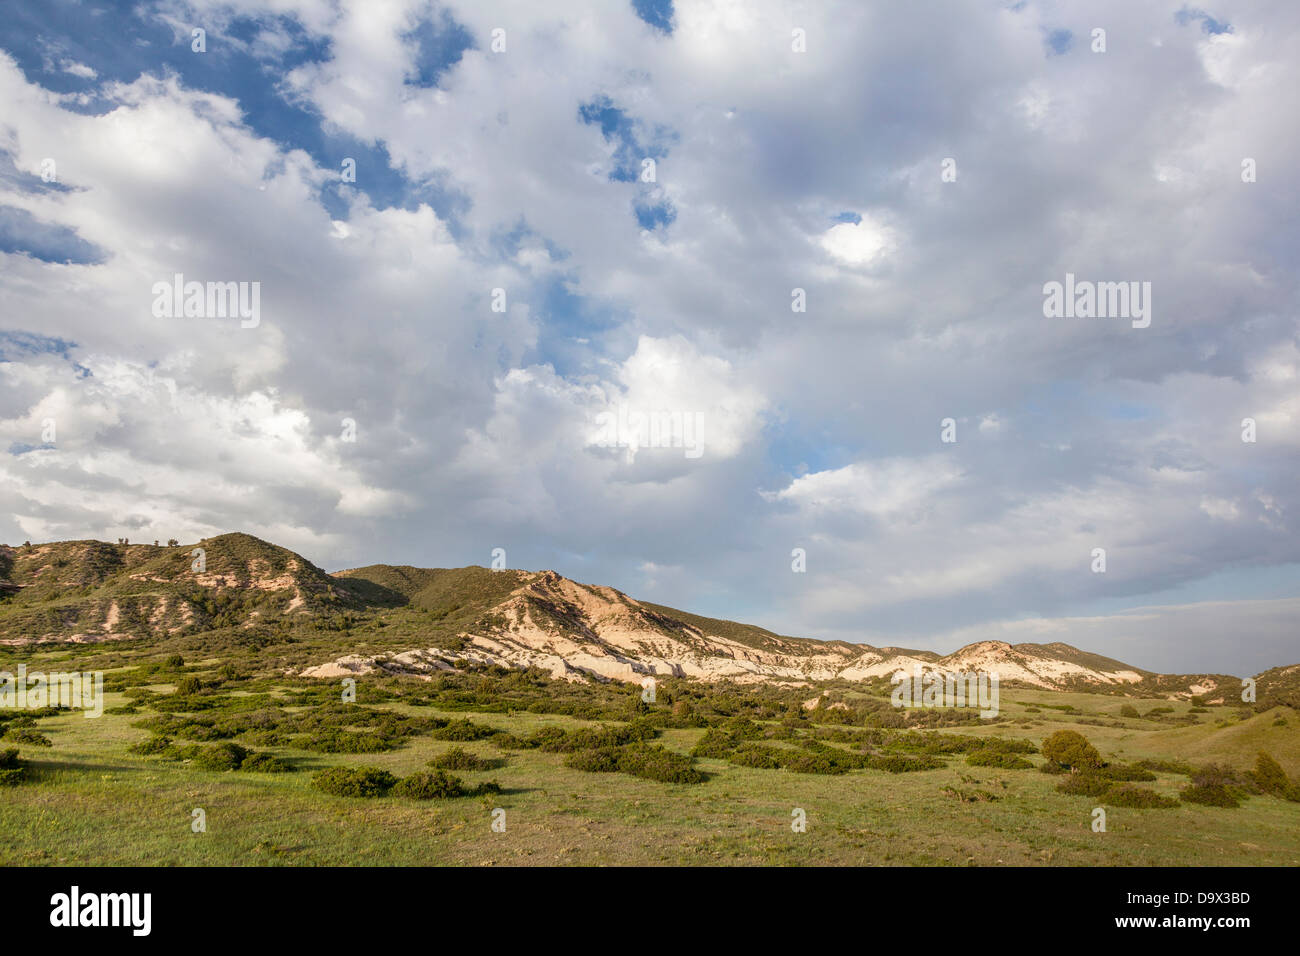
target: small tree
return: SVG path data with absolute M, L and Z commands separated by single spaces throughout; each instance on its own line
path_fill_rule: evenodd
M 1100 754 L 1080 733 L 1068 730 L 1059 730 L 1050 735 L 1042 744 L 1042 754 L 1048 760 L 1075 770 L 1088 770 L 1102 767 L 1102 760 Z
M 190 696 L 201 691 L 203 686 L 200 679 L 192 675 L 182 678 L 178 683 L 175 690 L 176 696 Z
M 1257 756 L 1254 772 L 1255 781 L 1263 792 L 1281 796 L 1285 795 L 1290 788 L 1290 782 L 1284 770 L 1273 757 L 1261 750 Z

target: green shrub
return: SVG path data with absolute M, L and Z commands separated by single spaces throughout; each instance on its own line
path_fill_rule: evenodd
M 182 697 L 187 697 L 199 693 L 203 688 L 203 683 L 199 678 L 191 675 L 183 678 L 177 683 L 174 693 L 175 696 Z
M 730 733 L 720 728 L 711 727 L 704 733 L 691 752 L 693 756 L 711 758 L 726 758 L 738 747 L 738 740 Z
M 461 780 L 440 770 L 429 772 L 417 772 L 398 781 L 392 791 L 394 795 L 414 799 L 444 799 L 464 796 L 466 791 Z
M 26 778 L 26 768 L 23 762 L 19 757 L 19 751 L 13 747 L 0 750 L 0 787 L 20 785 Z
M 1042 754 L 1048 760 L 1069 768 L 1081 770 L 1096 768 L 1102 765 L 1100 754 L 1080 733 L 1068 730 L 1058 730 L 1049 736 L 1042 745 Z
M 397 778 L 388 771 L 375 768 L 332 767 L 313 774 L 312 783 L 317 789 L 333 795 L 351 797 L 381 797 L 388 793 L 397 782 Z
M 1187 787 L 1180 791 L 1180 797 L 1184 802 L 1226 808 L 1237 808 L 1240 803 L 1238 796 L 1227 786 L 1217 785 L 1195 785 Z
M 1095 769 L 1095 773 L 1109 780 L 1117 782 L 1147 782 L 1156 780 L 1156 775 L 1144 767 L 1134 765 L 1108 764 L 1100 768 Z
M 1131 704 L 1125 703 L 1120 710 L 1120 715 L 1127 718 L 1138 718 L 1140 715 L 1136 708 Z
M 746 743 L 735 750 L 727 758 L 729 762 L 741 766 L 762 769 L 779 769 L 783 766 L 782 752 L 774 748 L 753 743 Z
M 165 752 L 171 744 L 171 738 L 160 735 L 155 735 L 145 740 L 132 745 L 127 748 L 129 752 L 141 755 L 156 755 Z
M 825 751 L 810 753 L 793 753 L 783 762 L 784 768 L 797 773 L 827 775 L 838 775 L 846 773 L 861 763 L 855 759 L 843 759 Z
M 868 769 L 881 770 L 892 773 L 900 773 L 935 769 L 945 765 L 942 761 L 928 755 L 922 755 L 911 757 L 894 754 L 870 755 L 863 759 L 861 765 Z
M 989 750 L 976 750 L 967 755 L 966 761 L 968 765 L 1006 769 L 1031 769 L 1034 765 L 1029 761 L 1012 753 L 1001 753 Z
M 1111 788 L 1104 796 L 1104 800 L 1109 806 L 1143 809 L 1167 808 L 1178 807 L 1179 800 L 1165 797 L 1150 789 L 1124 785 L 1119 785 Z
M 443 727 L 433 731 L 431 735 L 436 739 L 454 741 L 473 741 L 490 737 L 498 731 L 494 728 L 476 724 L 464 718 L 453 720 Z
M 295 768 L 287 761 L 264 752 L 252 752 L 239 764 L 239 770 L 244 771 L 264 773 L 275 773 L 290 772 Z
M 1081 796 L 1100 797 L 1106 794 L 1113 786 L 1112 781 L 1090 772 L 1069 773 L 1057 786 L 1057 790 L 1063 793 Z
M 618 747 L 605 747 L 571 753 L 566 758 L 564 762 L 567 767 L 588 772 L 616 772 L 620 769 L 619 764 L 620 755 Z
M 52 741 L 35 729 L 28 727 L 9 727 L 2 739 L 15 743 L 44 747 L 52 747 Z
M 673 753 L 660 746 L 639 743 L 620 747 L 605 747 L 571 753 L 566 757 L 565 765 L 572 768 L 592 772 L 620 772 L 658 782 L 692 784 L 704 782 L 704 775 L 694 767 L 692 757 Z
M 303 749 L 324 753 L 375 753 L 389 751 L 397 747 L 397 741 L 371 733 L 355 732 L 335 729 L 310 736 L 294 743 Z
M 494 761 L 487 760 L 469 752 L 460 747 L 452 747 L 442 754 L 429 761 L 429 766 L 439 769 L 446 770 L 479 771 L 489 769 L 494 765 Z
M 238 769 L 248 754 L 247 750 L 238 744 L 231 742 L 224 742 L 201 749 L 195 759 L 195 764 L 204 769 L 214 771 L 230 771 Z
M 1280 796 L 1284 796 L 1292 786 L 1284 770 L 1270 754 L 1259 750 L 1253 774 L 1254 779 L 1257 785 L 1262 792 Z
M 692 757 L 671 752 L 658 745 L 639 744 L 624 748 L 619 760 L 619 771 L 630 775 L 665 783 L 697 784 L 703 782 L 705 776 L 694 767 Z

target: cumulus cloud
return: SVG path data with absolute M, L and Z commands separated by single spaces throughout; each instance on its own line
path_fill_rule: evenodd
M 671 22 L 648 27 L 629 4 L 524 5 L 498 2 L 156 0 L 120 18 L 121 44 L 96 37 L 92 2 L 80 36 L 0 26 L 0 207 L 8 209 L 0 249 L 1 538 L 128 536 L 138 540 L 251 529 L 331 566 L 486 563 L 499 545 L 514 566 L 549 567 L 705 613 L 754 620 L 783 632 L 935 647 L 1015 621 L 1110 620 L 1106 650 L 1170 670 L 1251 669 L 1283 662 L 1275 615 L 1261 614 L 1228 669 L 1206 629 L 1177 645 L 1111 616 L 1174 589 L 1186 605 L 1264 599 L 1251 580 L 1296 581 L 1300 384 L 1295 274 L 1297 191 L 1285 171 L 1300 142 L 1289 110 L 1300 16 L 1291 3 L 1225 4 L 1202 16 L 1108 0 L 1080 20 L 1069 4 L 955 5 L 937 22 L 904 5 L 677 2 Z M 178 273 L 192 280 L 260 282 L 262 323 L 154 318 L 150 288 Z M 1043 318 L 1042 286 L 1066 277 L 1152 283 L 1152 322 Z M 612 433 L 620 412 L 657 416 L 658 442 Z M 1108 25 L 1106 54 L 1083 41 L 1096 21 Z M 208 53 L 190 53 L 191 26 L 206 28 Z M 698 425 L 699 457 L 674 435 Z M 792 548 L 807 549 L 807 573 L 790 572 Z M 1090 570 L 1092 549 L 1107 549 L 1106 574 Z M 1083 645 L 1103 641 L 1100 630 L 1073 628 Z M 940 422 L 952 418 L 957 442 L 942 442 Z

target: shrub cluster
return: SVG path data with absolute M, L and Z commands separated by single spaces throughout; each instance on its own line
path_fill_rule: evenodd
M 375 768 L 332 767 L 313 774 L 312 783 L 318 790 L 338 796 L 357 797 L 380 797 L 385 795 L 397 784 L 397 778 L 388 771 Z
M 489 769 L 496 765 L 496 761 L 487 760 L 469 752 L 460 747 L 452 747 L 440 755 L 429 761 L 429 766 L 437 769 L 446 770 L 480 771 Z
M 1029 761 L 1015 754 L 986 749 L 973 751 L 967 755 L 966 761 L 968 765 L 1003 769 L 1032 769 L 1034 765 Z
M 8 748 L 0 751 L 0 786 L 13 786 L 22 782 L 26 774 L 26 769 L 19 757 L 19 751 L 15 748 Z
M 500 793 L 500 786 L 494 781 L 486 782 L 475 787 L 466 787 L 460 779 L 440 770 L 420 771 L 400 779 L 388 771 L 367 767 L 333 767 L 316 773 L 312 779 L 313 786 L 324 792 L 339 796 L 366 798 L 382 797 L 390 794 L 405 798 L 422 800 L 455 798 Z
M 704 774 L 694 767 L 692 757 L 671 752 L 659 745 L 635 743 L 623 746 L 603 747 L 571 752 L 565 760 L 565 766 L 590 772 L 619 772 L 664 783 L 698 784 L 705 780 Z

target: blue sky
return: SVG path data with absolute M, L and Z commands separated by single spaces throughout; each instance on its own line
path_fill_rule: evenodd
M 548 568 L 650 600 L 797 634 L 948 651 L 970 640 L 1065 641 L 1156 670 L 1247 673 L 1300 659 L 1300 547 L 1295 533 L 1300 404 L 1294 184 L 1287 170 L 1300 141 L 1291 102 L 1300 14 L 1291 3 L 1043 2 L 907 5 L 661 2 L 538 4 L 211 0 L 13 3 L 0 27 L 0 448 L 0 540 L 193 538 L 241 529 L 294 548 L 328 569 L 385 561 L 434 566 L 487 564 L 499 546 L 513 567 Z M 179 273 L 195 281 L 260 283 L 260 322 L 155 318 L 151 288 Z M 1070 273 L 1083 281 L 1151 283 L 1152 319 L 1046 317 L 1043 286 Z M 635 424 L 657 414 L 671 426 L 654 441 Z M 807 572 L 791 571 L 793 549 L 807 552 Z

